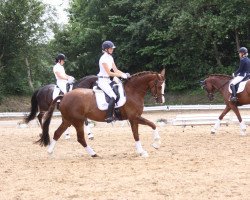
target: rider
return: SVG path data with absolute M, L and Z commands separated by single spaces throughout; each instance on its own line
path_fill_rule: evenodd
M 102 50 L 103 54 L 100 58 L 99 63 L 99 68 L 100 70 L 97 76 L 98 76 L 98 86 L 111 98 L 109 102 L 107 113 L 107 116 L 105 120 L 108 124 L 114 120 L 113 115 L 114 108 L 116 99 L 117 97 L 110 85 L 111 81 L 110 77 L 121 77 L 125 79 L 129 78 L 128 77 L 128 74 L 121 72 L 123 71 L 118 70 L 114 62 L 114 60 L 112 56 L 113 51 L 115 47 L 112 41 L 104 41 L 102 45 Z
M 60 53 L 56 58 L 55 61 L 56 65 L 54 65 L 53 70 L 54 73 L 57 80 L 57 85 L 64 94 L 68 92 L 67 91 L 66 87 L 67 83 L 71 84 L 75 81 L 74 77 L 70 76 L 65 73 L 65 70 L 63 66 L 65 62 L 65 55 Z
M 245 76 L 249 75 L 250 71 L 250 59 L 246 56 L 248 56 L 248 51 L 246 47 L 241 47 L 238 52 L 239 52 L 240 61 L 240 65 L 238 69 L 234 74 L 235 77 L 233 79 L 231 83 L 230 87 L 232 91 L 232 95 L 230 99 L 230 101 L 235 102 L 237 101 L 236 92 L 236 90 L 235 85 L 241 81 Z

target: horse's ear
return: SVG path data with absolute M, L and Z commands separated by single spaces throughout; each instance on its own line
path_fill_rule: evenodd
M 160 73 L 164 78 L 165 76 L 165 67 Z

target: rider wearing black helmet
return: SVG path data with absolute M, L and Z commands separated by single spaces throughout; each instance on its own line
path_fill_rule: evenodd
M 65 62 L 66 57 L 65 56 L 65 55 L 60 53 L 60 55 L 59 53 L 55 59 L 56 65 L 54 65 L 53 70 L 54 73 L 57 80 L 57 85 L 64 94 L 67 93 L 66 85 L 67 83 L 72 84 L 74 81 L 75 80 L 74 77 L 70 76 L 65 73 L 65 70 L 63 66 Z
M 236 90 L 235 85 L 241 81 L 245 76 L 249 75 L 250 71 L 250 59 L 246 56 L 248 56 L 248 51 L 246 47 L 241 47 L 238 52 L 239 52 L 240 61 L 240 65 L 237 71 L 235 72 L 234 73 L 235 76 L 231 83 L 230 87 L 232 91 L 232 95 L 230 99 L 230 101 L 235 102 L 237 101 L 236 94 Z
M 99 61 L 99 68 L 100 70 L 97 76 L 98 76 L 98 86 L 112 99 L 110 99 L 108 108 L 107 113 L 106 122 L 110 123 L 114 120 L 113 116 L 113 112 L 115 104 L 115 99 L 116 101 L 117 96 L 112 89 L 110 85 L 111 82 L 110 77 L 121 77 L 125 79 L 129 78 L 128 77 L 128 74 L 123 73 L 122 71 L 118 70 L 113 59 L 112 54 L 115 47 L 115 45 L 110 41 L 104 41 L 102 45 L 102 49 L 103 53 Z

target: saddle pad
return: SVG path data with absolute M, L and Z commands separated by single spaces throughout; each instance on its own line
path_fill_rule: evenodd
M 53 101 L 58 95 L 59 97 L 59 95 L 61 91 L 60 89 L 56 84 L 53 91 L 52 97 Z M 73 85 L 71 83 L 69 91 L 71 91 L 73 89 Z M 59 99 L 58 102 L 60 101 Z
M 54 100 L 58 95 L 59 97 L 60 90 L 58 86 L 56 85 L 55 85 L 52 97 L 53 99 Z
M 243 91 L 248 80 L 245 81 L 241 82 L 240 81 L 237 91 L 237 93 L 241 93 Z M 229 88 L 228 89 L 231 94 L 232 92 L 232 91 L 230 87 L 231 83 L 230 81 L 229 86 Z
M 97 90 L 97 86 L 94 86 L 93 89 L 94 93 L 95 93 L 97 105 L 100 110 L 106 110 L 108 109 L 108 105 L 109 105 L 107 101 L 106 102 L 105 94 L 102 90 L 98 89 Z M 120 97 L 119 101 L 115 104 L 115 108 L 118 108 L 124 105 L 126 101 L 126 98 L 123 87 L 122 85 L 119 85 L 118 89 L 120 96 Z

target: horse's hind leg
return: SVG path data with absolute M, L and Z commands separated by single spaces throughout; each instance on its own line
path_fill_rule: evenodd
M 79 120 L 80 121 L 74 122 L 73 126 L 75 127 L 77 134 L 77 141 L 84 147 L 88 154 L 92 157 L 97 157 L 97 155 L 93 149 L 88 145 L 87 144 L 85 139 L 84 132 L 83 121 Z
M 141 143 L 139 139 L 138 128 L 138 123 L 136 119 L 132 119 L 134 120 L 129 120 L 131 125 L 131 128 L 133 133 L 134 141 L 135 139 L 136 150 L 139 155 L 143 157 L 148 157 L 148 155 L 147 151 L 145 151 L 142 147 Z
M 45 111 L 40 111 L 38 115 L 37 116 L 39 123 L 42 129 L 42 119 L 45 113 Z
M 231 109 L 227 104 L 225 108 L 219 117 L 211 130 L 211 134 L 215 134 L 215 133 L 220 126 L 221 121 L 224 117 Z
M 143 125 L 147 125 L 151 127 L 153 130 L 153 141 L 152 146 L 157 149 L 160 148 L 161 143 L 160 138 L 160 136 L 155 124 L 152 122 L 140 116 L 139 118 L 138 116 L 138 123 Z
M 55 145 L 57 141 L 65 131 L 71 124 L 68 121 L 64 120 L 63 120 L 61 124 L 54 133 L 53 139 L 50 144 L 47 151 L 49 152 L 47 153 L 51 153 L 49 154 L 53 153 L 53 151 L 55 147 Z

